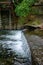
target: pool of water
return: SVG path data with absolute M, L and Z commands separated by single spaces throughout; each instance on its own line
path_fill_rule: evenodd
M 0 30 L 0 65 L 32 65 L 31 58 L 31 53 L 30 48 L 24 35 L 22 31 L 18 31 L 10 30 Z

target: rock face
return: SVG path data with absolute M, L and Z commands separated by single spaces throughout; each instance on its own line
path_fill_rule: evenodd
M 21 30 L 26 31 L 26 30 L 33 31 L 37 29 L 41 29 L 40 28 L 39 26 L 34 26 L 30 25 L 32 26 L 26 25 L 22 27 Z
M 40 29 L 42 29 L 43 31 L 43 22 L 40 26 L 39 24 Z
M 32 55 L 33 59 L 32 58 L 33 62 L 33 65 L 43 65 L 43 39 L 41 37 L 34 35 L 29 35 L 31 36 L 27 35 L 26 36 L 27 40 L 29 43 L 32 51 Z

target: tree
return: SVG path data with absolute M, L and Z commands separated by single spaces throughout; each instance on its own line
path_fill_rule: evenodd
M 21 22 L 22 23 L 22 22 L 25 22 L 25 17 L 28 16 L 29 14 L 31 14 L 31 11 L 34 11 L 32 10 L 32 5 L 34 5 L 37 2 L 37 0 L 12 0 L 14 2 L 14 11 L 16 15 L 16 17 L 19 17 L 19 19 L 18 18 L 16 23 L 18 22 L 20 23 Z M 16 24 L 16 29 L 18 24 Z M 19 21 L 21 21 L 19 22 Z
M 14 0 L 15 10 L 17 16 L 24 16 L 24 17 L 31 13 L 32 7 L 31 6 L 38 0 Z

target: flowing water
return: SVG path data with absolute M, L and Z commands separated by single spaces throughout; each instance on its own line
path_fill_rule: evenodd
M 22 31 L 17 31 L 11 30 L 13 31 L 9 30 L 0 30 L 0 65 L 32 65 L 31 58 L 31 53 L 30 48 L 24 35 Z

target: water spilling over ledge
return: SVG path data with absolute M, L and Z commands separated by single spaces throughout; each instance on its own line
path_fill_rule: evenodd
M 29 46 L 25 37 L 22 31 L 12 31 L 14 30 L 10 31 L 8 30 L 4 30 L 2 31 L 1 29 L 0 34 L 0 64 L 7 65 L 7 64 L 10 65 L 32 65 L 31 58 L 31 52 Z

